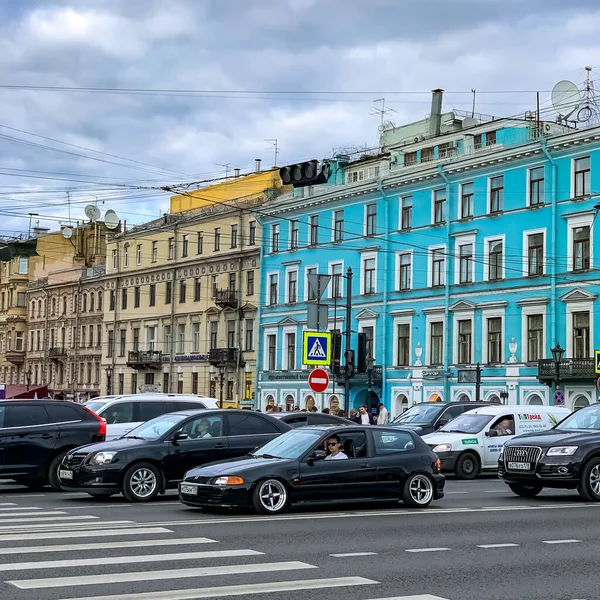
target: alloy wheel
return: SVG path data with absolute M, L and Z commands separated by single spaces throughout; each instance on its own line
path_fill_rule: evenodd
M 137 470 L 131 475 L 130 482 L 130 487 L 133 494 L 139 498 L 146 498 L 150 496 L 154 493 L 158 482 L 155 474 L 150 469 L 142 468 Z
M 590 472 L 589 479 L 589 483 L 591 488 L 593 492 L 596 496 L 600 497 L 600 465 L 595 465 Z
M 433 487 L 429 478 L 423 475 L 417 475 L 410 481 L 410 494 L 415 503 L 420 504 L 427 504 L 431 501 L 433 494 Z
M 287 493 L 283 484 L 275 480 L 269 480 L 262 484 L 259 491 L 259 495 L 261 503 L 265 510 L 271 512 L 276 512 L 282 509 L 285 505 L 287 501 Z

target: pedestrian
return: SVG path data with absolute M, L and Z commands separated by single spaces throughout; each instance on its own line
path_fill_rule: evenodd
M 353 407 L 350 411 L 349 415 L 350 419 L 355 420 L 357 412 Z
M 337 416 L 340 417 L 344 417 L 344 411 L 341 409 L 340 408 L 337 412 Z
M 274 406 L 269 404 L 269 405 L 266 406 L 266 413 L 268 414 L 272 414 L 274 411 Z
M 318 412 L 318 408 L 317 407 L 313 405 L 310 410 L 312 412 Z
M 355 418 L 355 422 L 360 424 L 367 425 L 374 425 L 373 415 L 367 411 L 366 405 L 361 405 L 359 409 L 358 413 Z
M 376 423 L 378 425 L 385 425 L 388 421 L 389 417 L 388 412 L 382 402 L 380 402 L 378 406 L 379 410 L 379 412 L 377 416 Z
M 326 414 L 330 414 L 330 409 L 327 407 L 326 407 L 322 409 L 322 413 Z

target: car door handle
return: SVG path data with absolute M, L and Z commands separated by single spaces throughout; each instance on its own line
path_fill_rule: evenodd
M 44 439 L 50 439 L 52 436 L 52 434 L 45 433 L 41 435 L 41 438 Z
M 218 449 L 222 448 L 226 448 L 227 446 L 227 444 L 223 443 L 218 443 L 216 444 L 215 444 L 214 448 Z
M 370 466 L 369 463 L 363 463 L 359 465 L 361 469 L 362 468 L 368 468 Z

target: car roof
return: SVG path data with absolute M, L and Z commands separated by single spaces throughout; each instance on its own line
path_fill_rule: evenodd
M 272 416 L 266 413 L 259 413 L 246 409 L 227 409 L 211 408 L 207 409 L 190 409 L 174 411 L 161 416 L 172 415 L 192 416 L 198 414 L 206 415 L 206 416 L 223 413 L 230 414 L 256 414 L 268 418 Z
M 465 413 L 466 414 L 477 414 L 492 415 L 501 414 L 505 412 L 520 411 L 526 411 L 529 413 L 545 413 L 556 409 L 569 411 L 563 407 L 524 405 L 516 405 L 518 404 L 507 405 L 501 404 L 503 405 L 495 405 L 476 408 Z

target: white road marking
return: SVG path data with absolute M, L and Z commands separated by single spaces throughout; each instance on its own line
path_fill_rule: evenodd
M 0 505 L 0 514 L 4 514 L 7 511 L 21 511 L 40 510 L 40 507 L 34 506 L 18 506 L 4 507 Z
M 85 519 L 98 519 L 101 517 L 90 515 L 82 515 L 78 516 L 58 516 L 44 517 L 24 518 L 10 518 L 12 519 L 4 518 L 0 518 L 0 524 L 10 524 L 22 522 L 31 523 L 47 521 L 77 521 Z M 56 513 L 50 512 L 49 514 L 58 514 Z M 68 513 L 59 513 L 63 515 Z M 15 514 L 10 516 L 16 516 Z
M 119 565 L 128 564 L 190 560 L 254 556 L 264 555 L 263 552 L 247 549 L 227 550 L 161 554 L 151 555 L 117 556 L 104 557 L 89 559 L 75 559 L 40 561 L 34 561 L 14 563 L 0 564 L 0 571 L 17 571 L 26 570 L 66 568 L 78 567 L 106 565 Z
M 331 554 L 328 556 L 339 558 L 350 557 L 371 556 L 379 554 L 375 552 L 357 552 L 355 553 L 337 553 Z
M 20 589 L 42 589 L 62 587 L 122 583 L 126 582 L 167 580 L 194 577 L 215 576 L 254 573 L 277 573 L 281 571 L 312 569 L 317 569 L 317 566 L 298 561 L 288 561 L 286 562 L 261 563 L 180 569 L 173 569 L 158 571 L 150 571 L 88 575 L 82 575 L 70 577 L 62 577 L 16 580 L 7 582 Z
M 29 498 L 42 497 L 46 497 L 49 495 L 47 494 L 23 494 L 15 495 L 11 494 L 10 496 L 0 496 L 0 498 L 9 498 L 7 497 L 14 498 Z M 10 504 L 12 503 L 7 503 Z
M 230 585 L 217 587 L 209 587 L 183 590 L 148 592 L 99 596 L 81 598 L 77 600 L 194 600 L 198 599 L 261 594 L 280 592 L 289 592 L 314 589 L 323 589 L 377 584 L 379 582 L 361 577 L 342 577 L 333 578 L 298 580 L 253 584 Z M 425 600 L 443 600 L 431 596 L 430 599 L 424 596 Z
M 518 547 L 519 545 L 520 544 L 510 543 L 500 543 L 498 544 L 485 544 L 477 545 L 478 548 L 489 549 L 499 548 L 514 547 Z
M 141 524 L 137 524 L 133 521 L 107 521 L 103 522 L 93 521 L 87 521 L 72 523 L 66 523 L 34 524 L 30 526 L 24 525 L 6 525 L 0 526 L 0 535 L 5 532 L 20 530 L 23 531 L 30 531 L 35 530 L 39 532 L 50 529 L 61 528 L 64 530 L 76 530 L 82 528 L 89 530 L 90 527 L 103 528 L 113 528 L 117 526 L 127 527 L 131 525 L 141 526 Z M 145 526 L 153 527 L 158 526 L 155 524 L 148 524 Z M 80 519 L 83 517 L 71 517 L 76 519 Z M 53 519 L 55 521 L 58 517 Z
M 434 548 L 430 548 L 408 549 L 404 550 L 407 552 L 414 553 L 431 552 L 444 551 L 448 551 L 452 549 L 445 547 L 435 547 Z
M 485 493 L 507 493 L 506 490 L 485 490 Z
M 148 528 L 112 529 L 89 531 L 72 531 L 50 532 L 28 533 L 21 533 L 5 535 L 0 535 L 0 542 L 35 540 L 88 538 L 95 537 L 130 536 L 131 535 L 148 535 L 164 533 L 174 533 L 169 529 L 161 527 L 150 527 Z
M 70 511 L 75 510 L 95 510 L 111 508 L 138 508 L 139 504 L 101 504 L 95 505 L 91 503 L 84 506 L 61 506 L 61 509 Z M 146 503 L 151 505 L 154 503 Z M 179 501 L 178 504 L 182 504 Z M 146 505 L 144 502 L 142 505 Z
M 373 600 L 448 600 L 448 599 L 428 594 L 424 594 L 426 595 L 421 595 L 399 596 L 386 598 L 372 599 Z
M 64 511 L 39 511 L 29 512 L 29 509 L 19 509 L 25 511 L 23 512 L 0 513 L 0 523 L 5 522 L 7 523 L 23 521 L 27 522 L 45 520 L 55 520 L 51 518 L 43 519 L 36 519 L 22 518 L 25 517 L 33 517 L 46 516 L 48 517 L 62 515 L 68 515 L 68 513 Z
M 145 540 L 124 541 L 110 542 L 100 542 L 80 544 L 55 545 L 35 546 L 21 546 L 10 548 L 0 548 L 0 555 L 19 554 L 44 553 L 109 549 L 147 547 L 151 548 L 159 546 L 173 546 L 202 544 L 219 543 L 217 541 L 209 538 L 200 537 L 200 538 L 159 539 Z M 70 534 L 63 537 L 74 537 Z M 96 561 L 96 559 L 90 559 L 90 561 Z M 46 537 L 43 534 L 40 538 Z
M 4 502 L 6 503 L 0 503 L 0 506 L 16 506 L 16 503 L 8 502 Z
M 452 494 L 466 494 L 469 492 L 465 491 L 445 491 L 446 496 L 447 495 Z
M 542 543 L 547 544 L 562 544 L 577 543 L 581 543 L 581 540 L 573 539 L 565 539 L 561 540 L 547 540 L 542 542 Z

